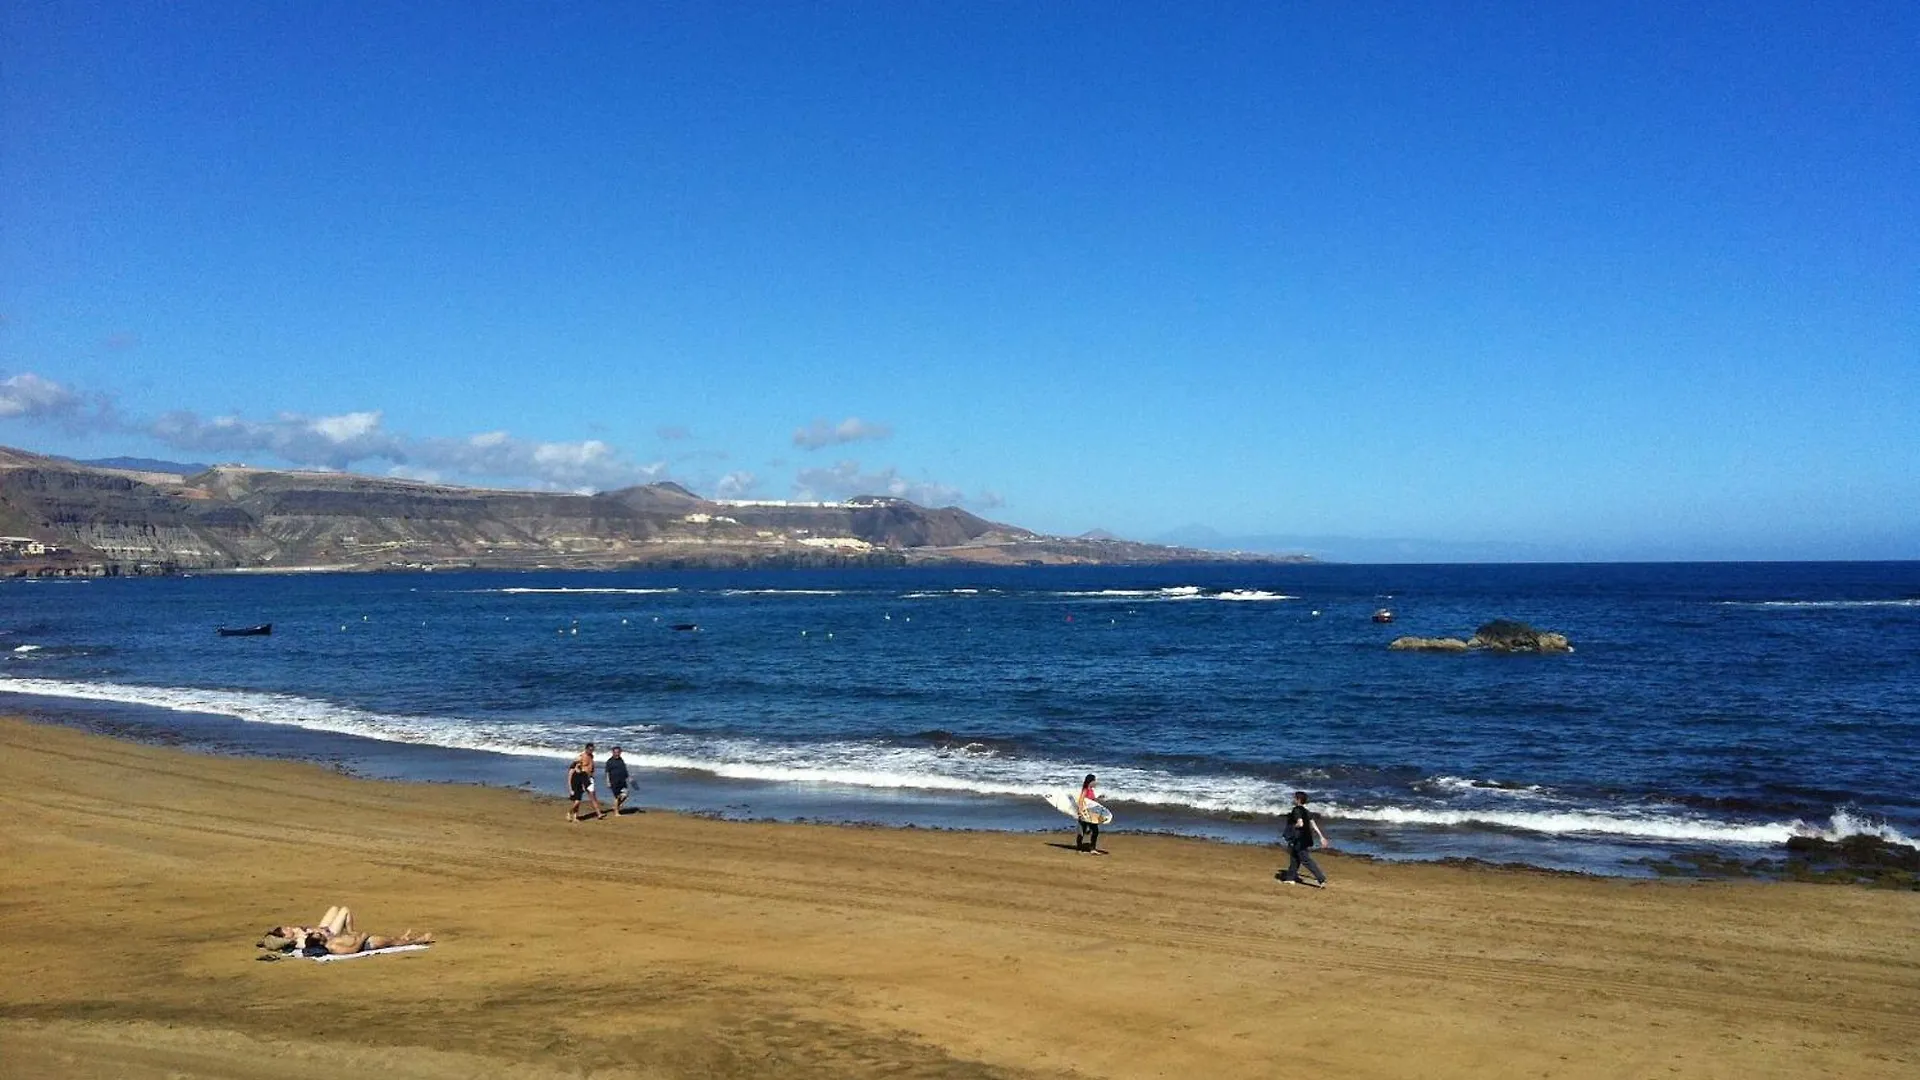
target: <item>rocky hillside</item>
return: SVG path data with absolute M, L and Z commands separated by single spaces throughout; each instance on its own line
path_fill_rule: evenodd
M 706 500 L 673 483 L 661 483 L 590 495 L 466 488 L 338 473 L 279 471 L 220 465 L 192 475 L 100 467 L 0 447 L 0 535 L 33 542 L 0 545 L 0 573 L 151 573 L 193 569 L 454 567 L 555 568 L 894 565 L 925 563 L 999 564 L 1144 563 L 1227 559 L 1215 553 L 1105 539 L 1048 537 L 983 519 L 958 508 L 928 509 L 900 499 L 867 496 L 841 504 L 730 503 Z

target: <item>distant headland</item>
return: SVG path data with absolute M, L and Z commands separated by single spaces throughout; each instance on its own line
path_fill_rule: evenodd
M 589 494 L 474 488 L 336 472 L 277 470 L 224 464 L 170 472 L 166 462 L 116 458 L 94 464 L 0 447 L 0 576 L 110 576 L 229 570 L 562 569 L 1086 565 L 1311 562 L 1311 557 L 1240 554 L 1134 542 L 1101 535 L 1061 538 L 986 520 L 956 507 L 930 508 L 887 496 L 863 496 L 840 502 L 708 500 L 670 481 Z

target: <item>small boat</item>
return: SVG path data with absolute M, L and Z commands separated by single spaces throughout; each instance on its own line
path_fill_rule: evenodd
M 1371 617 L 1373 623 L 1380 624 L 1388 624 L 1394 622 L 1394 613 L 1388 609 L 1383 608 L 1375 611 Z
M 685 632 L 690 631 L 697 631 L 699 628 L 697 624 L 691 623 L 679 623 L 671 625 L 673 630 Z
M 272 634 L 272 623 L 266 623 L 253 626 L 236 628 L 222 627 L 216 628 L 216 632 L 219 636 L 226 637 L 254 636 L 266 636 Z

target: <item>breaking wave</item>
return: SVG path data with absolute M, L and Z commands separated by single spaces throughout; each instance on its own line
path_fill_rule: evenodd
M 1920 608 L 1920 597 L 1899 599 L 1850 600 L 1778 600 L 1756 601 L 1720 601 L 1718 606 L 1793 609 L 1906 608 Z
M 678 593 L 679 589 L 674 587 L 652 588 L 572 587 L 502 587 L 504 588 L 471 590 L 478 593 L 503 594 L 586 594 L 649 595 Z
M 0 692 L 129 704 L 394 742 L 556 759 L 570 756 L 581 740 L 619 735 L 634 767 L 688 770 L 737 780 L 995 796 L 1037 796 L 1061 790 L 1089 769 L 1089 763 L 1021 754 L 963 739 L 960 745 L 895 745 L 859 740 L 788 743 L 633 726 L 610 727 L 589 723 L 513 721 L 378 712 L 292 694 L 188 687 L 148 686 L 0 676 Z M 1429 828 L 1493 828 L 1538 834 L 1726 844 L 1779 845 L 1794 836 L 1842 837 L 1863 834 L 1914 847 L 1920 843 L 1889 826 L 1842 810 L 1823 825 L 1802 820 L 1741 822 L 1712 818 L 1678 807 L 1655 805 L 1624 809 L 1561 805 L 1532 809 L 1443 805 L 1398 805 L 1392 800 L 1347 799 L 1334 792 L 1319 804 L 1331 825 L 1346 821 Z M 1157 768 L 1103 765 L 1098 770 L 1115 806 L 1146 806 L 1177 814 L 1281 816 L 1291 792 L 1313 770 L 1301 768 L 1293 775 L 1185 774 Z M 1476 795 L 1536 795 L 1538 789 L 1439 776 L 1416 784 L 1415 789 Z
M 1053 592 L 1052 596 L 1098 601 L 1112 601 L 1123 600 L 1157 602 L 1207 600 L 1230 601 L 1275 601 L 1300 599 L 1293 595 L 1254 589 L 1207 590 L 1197 586 L 1188 585 L 1154 589 L 1114 589 Z

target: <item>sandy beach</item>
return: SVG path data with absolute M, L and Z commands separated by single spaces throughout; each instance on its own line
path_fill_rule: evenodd
M 1793 884 L 1632 881 L 1325 858 L 1334 885 L 1325 892 L 1276 884 L 1277 850 L 1112 832 L 1105 860 L 1067 851 L 1068 831 L 1051 836 L 731 823 L 653 812 L 569 826 L 558 798 L 474 787 L 358 781 L 317 766 L 202 756 L 12 720 L 0 721 L 0 1068 L 5 1077 L 630 1077 L 1478 1077 L 1913 1076 L 1920 1060 L 1920 894 Z M 314 919 L 331 903 L 349 904 L 363 928 L 433 928 L 442 942 L 427 952 L 333 964 L 257 962 L 253 941 L 272 923 Z

